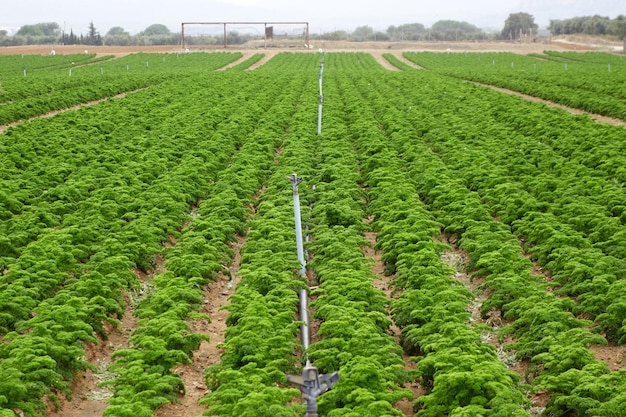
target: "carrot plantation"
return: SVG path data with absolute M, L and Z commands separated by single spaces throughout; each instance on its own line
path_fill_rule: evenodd
M 83 376 L 100 368 L 87 353 L 107 343 L 128 315 L 137 318 L 123 347 L 118 345 L 107 359 L 105 417 L 151 417 L 201 388 L 203 416 L 297 417 L 307 412 L 297 386 L 287 383 L 287 375 L 299 375 L 307 358 L 325 375 L 338 371 L 340 381 L 317 399 L 319 416 L 491 416 L 626 416 L 626 366 L 622 355 L 626 332 L 626 129 L 487 88 L 484 84 L 510 89 L 582 110 L 624 119 L 626 61 L 607 54 L 550 53 L 539 56 L 476 53 L 384 55 L 399 71 L 387 71 L 368 53 L 282 53 L 250 71 L 263 53 L 244 58 L 241 53 L 135 54 L 122 57 L 86 55 L 0 56 L 0 417 L 36 417 L 59 412 L 64 405 L 86 400 L 76 393 Z M 308 269 L 306 276 L 298 275 L 291 185 L 286 178 L 294 173 L 303 178 L 300 188 Z M 225 331 L 218 335 L 196 330 L 213 319 L 204 309 L 218 281 L 228 280 Z M 200 346 L 220 336 L 221 340 L 194 386 L 181 369 L 196 364 Z M 305 350 L 301 344 L 298 291 L 303 288 L 310 294 L 311 346 Z M 318 103 L 323 103 L 322 132 L 317 134 Z M 370 245 L 380 254 L 380 266 L 364 250 Z M 321 59 L 324 63 L 322 101 L 319 93 Z M 424 69 L 408 66 L 407 58 Z

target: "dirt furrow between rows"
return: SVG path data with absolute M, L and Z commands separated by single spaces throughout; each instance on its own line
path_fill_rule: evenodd
M 205 369 L 215 364 L 219 363 L 222 352 L 220 345 L 224 340 L 227 326 L 226 321 L 228 311 L 221 308 L 228 303 L 229 296 L 233 294 L 240 279 L 239 270 L 241 259 L 241 249 L 245 244 L 246 236 L 237 236 L 237 241 L 230 246 L 235 254 L 232 262 L 227 269 L 227 273 L 219 274 L 216 281 L 205 287 L 205 296 L 200 312 L 210 317 L 210 322 L 203 320 L 194 320 L 190 322 L 191 332 L 204 333 L 210 336 L 209 341 L 202 341 L 197 351 L 194 353 L 192 363 L 182 365 L 172 370 L 181 376 L 185 387 L 185 394 L 179 397 L 179 402 L 167 404 L 155 411 L 155 417 L 188 417 L 201 415 L 207 408 L 198 404 L 200 400 L 207 392 L 204 374 Z
M 599 122 L 606 123 L 617 126 L 626 126 L 626 121 L 621 119 L 601 115 L 587 112 L 583 110 L 570 107 L 551 101 L 504 88 L 482 83 L 466 80 L 466 81 L 479 86 L 490 88 L 496 91 L 520 97 L 533 102 L 537 102 L 545 104 L 547 106 L 562 109 L 572 114 L 579 115 L 583 114 Z
M 163 257 L 159 255 L 156 259 L 155 268 L 148 272 L 132 269 L 139 282 L 139 288 L 128 290 L 123 296 L 126 307 L 117 327 L 114 327 L 108 323 L 103 324 L 108 336 L 106 340 L 98 335 L 98 344 L 86 343 L 85 348 L 86 360 L 94 366 L 96 370 L 90 370 L 77 374 L 71 386 L 72 396 L 70 401 L 63 396 L 59 397 L 59 404 L 56 410 L 52 402 L 48 402 L 46 414 L 47 417 L 101 417 L 108 404 L 107 400 L 113 396 L 111 388 L 100 385 L 117 377 L 118 376 L 107 369 L 113 362 L 112 355 L 115 351 L 129 348 L 131 334 L 138 326 L 139 319 L 133 314 L 139 303 L 150 295 L 153 288 L 151 282 L 154 276 L 161 273 L 165 270 Z M 163 246 L 172 245 L 169 241 Z
M 389 52 L 387 53 L 392 53 L 396 58 L 405 64 L 413 68 L 417 69 L 424 70 L 425 68 L 409 60 L 405 57 L 404 58 L 403 52 L 399 51 L 395 51 L 393 52 Z
M 238 65 L 244 62 L 256 54 L 256 52 L 248 51 L 244 51 L 243 53 L 242 51 L 242 56 L 234 61 L 216 70 L 219 71 L 223 71 Z
M 67 108 L 53 111 L 43 114 L 31 117 L 26 120 L 19 120 L 15 122 L 4 125 L 0 125 L 0 134 L 4 133 L 8 129 L 19 125 L 24 123 L 33 121 L 39 119 L 51 118 L 57 115 L 68 111 L 77 110 L 84 107 L 88 107 L 96 105 L 110 99 L 115 99 L 122 98 L 129 94 L 137 92 L 147 88 L 141 88 L 136 90 L 124 92 L 113 96 L 107 97 L 92 101 L 78 104 Z
M 364 235 L 365 239 L 369 242 L 369 246 L 364 246 L 363 249 L 365 256 L 374 260 L 371 271 L 378 277 L 373 283 L 374 287 L 384 292 L 389 301 L 395 297 L 392 285 L 393 276 L 387 276 L 384 274 L 385 266 L 382 257 L 382 252 L 375 249 L 378 233 L 371 231 L 366 231 Z M 414 416 L 413 405 L 413 401 L 404 398 L 395 404 L 395 408 L 400 411 L 406 416 Z M 413 392 L 414 400 L 426 392 L 416 381 L 407 381 L 403 387 L 409 389 Z M 392 323 L 389 329 L 391 331 L 396 343 L 400 345 L 401 330 L 394 322 L 390 312 L 387 316 Z M 416 363 L 411 361 L 408 354 L 404 352 L 404 360 L 406 371 L 416 370 Z M 373 217 L 363 220 L 367 224 L 372 223 Z
M 264 56 L 258 61 L 250 66 L 250 67 L 246 70 L 251 71 L 258 68 L 266 63 L 279 52 L 277 51 L 264 51 Z
M 401 70 L 393 65 L 388 60 L 384 58 L 384 53 L 385 55 L 386 51 L 382 50 L 378 51 L 370 51 L 370 53 L 376 60 L 381 66 L 387 70 L 399 72 Z
M 520 382 L 531 384 L 528 378 L 528 361 L 518 361 L 515 356 L 516 352 L 507 347 L 515 341 L 509 337 L 502 341 L 498 336 L 499 330 L 509 322 L 501 316 L 499 309 L 493 308 L 483 316 L 481 310 L 484 302 L 488 300 L 491 292 L 483 287 L 485 281 L 484 277 L 472 276 L 467 267 L 470 262 L 469 256 L 466 251 L 458 248 L 455 244 L 455 240 L 443 235 L 438 240 L 451 246 L 443 251 L 440 256 L 441 260 L 455 270 L 454 279 L 461 283 L 466 289 L 474 295 L 474 301 L 467 307 L 471 315 L 469 324 L 485 326 L 489 329 L 481 333 L 481 342 L 490 344 L 496 348 L 498 358 L 510 370 L 520 375 Z M 539 413 L 544 409 L 549 397 L 541 392 L 528 397 L 532 405 L 533 415 Z
M 218 274 L 217 279 L 204 288 L 205 294 L 200 312 L 208 316 L 211 320 L 189 320 L 190 331 L 194 333 L 201 333 L 209 335 L 209 340 L 203 340 L 198 348 L 194 353 L 191 363 L 182 365 L 172 370 L 181 377 L 185 387 L 185 392 L 179 398 L 178 402 L 166 404 L 155 411 L 155 417 L 190 417 L 200 415 L 206 411 L 206 407 L 198 403 L 209 391 L 206 385 L 205 370 L 210 367 L 219 363 L 223 352 L 221 345 L 224 341 L 227 327 L 226 322 L 229 312 L 223 307 L 229 303 L 229 298 L 235 291 L 240 280 L 241 252 L 246 243 L 247 231 L 245 235 L 235 235 L 236 241 L 230 244 L 233 254 L 232 261 L 228 266 L 224 266 L 222 273 Z M 265 185 L 252 197 L 256 203 L 265 190 Z M 250 216 L 255 214 L 255 204 L 250 204 L 249 208 Z

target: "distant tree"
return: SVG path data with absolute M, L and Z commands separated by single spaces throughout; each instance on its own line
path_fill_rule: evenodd
M 373 40 L 378 41 L 390 41 L 391 39 L 391 38 L 388 33 L 378 31 L 373 34 Z
M 152 36 L 167 35 L 168 35 L 172 32 L 165 25 L 161 24 L 153 24 L 149 26 L 142 32 L 141 31 L 141 35 L 150 37 Z
M 8 37 L 8 31 L 6 30 L 0 30 L 0 47 L 9 46 L 11 45 L 12 38 Z
M 548 28 L 553 35 L 583 34 L 596 35 L 612 35 L 624 40 L 624 53 L 626 53 L 626 16 L 620 15 L 612 20 L 609 17 L 593 16 L 578 17 L 562 20 L 551 20 Z
M 357 41 L 364 41 L 373 38 L 374 32 L 373 28 L 369 26 L 365 25 L 366 26 L 360 26 L 355 29 L 352 33 L 352 40 Z
M 397 26 L 389 26 L 386 32 L 392 39 L 397 40 L 419 40 L 423 34 L 427 32 L 427 30 L 422 23 L 411 23 Z
M 108 31 L 105 36 L 116 36 L 128 34 L 122 27 L 117 26 L 110 28 L 109 31 Z
M 551 20 L 548 28 L 553 35 L 581 34 L 596 35 L 601 35 L 612 34 L 613 28 L 613 22 L 610 18 L 597 15 L 592 16 L 578 17 L 562 20 Z
M 171 45 L 178 44 L 180 41 L 179 35 L 171 32 L 165 25 L 159 24 L 154 24 L 149 26 L 135 37 L 134 42 L 140 45 Z M 237 44 L 245 42 L 243 35 L 235 32 L 227 34 L 227 42 L 230 44 Z
M 586 20 L 584 23 L 583 32 L 587 34 L 594 35 L 604 35 L 608 33 L 610 28 L 610 19 L 607 17 L 602 17 L 598 15 L 594 15 Z
M 16 36 L 22 36 L 51 37 L 58 36 L 62 33 L 60 27 L 57 23 L 51 22 L 49 23 L 39 23 L 31 25 L 24 25 L 17 31 Z
M 69 34 L 65 33 L 64 33 L 62 41 L 63 44 L 68 45 L 73 45 L 77 44 L 81 41 L 80 40 L 78 36 L 74 34 L 73 30 L 71 29 Z
M 0 47 L 13 46 L 17 46 L 15 42 L 17 42 L 16 41 L 15 37 L 11 37 L 5 36 L 7 37 L 0 37 Z
M 108 33 L 104 36 L 103 43 L 106 45 L 127 46 L 132 44 L 132 38 L 130 34 L 121 27 L 117 26 L 109 29 Z
M 324 33 L 320 35 L 320 39 L 327 40 L 347 40 L 349 39 L 349 35 L 346 31 L 340 30 L 336 30 L 328 33 Z
M 521 12 L 517 13 L 511 13 L 505 22 L 501 35 L 502 39 L 517 40 L 524 36 L 531 36 L 536 34 L 538 30 L 538 26 L 534 21 L 534 17 L 528 13 Z
M 102 45 L 102 41 L 100 33 L 97 31 L 94 25 L 93 20 L 89 25 L 88 32 L 87 36 L 83 39 L 84 44 L 97 46 Z
M 61 36 L 61 31 L 59 25 L 56 23 L 39 23 L 31 25 L 25 25 L 19 28 L 19 29 L 14 37 L 14 41 L 15 45 L 28 44 L 49 44 L 58 42 Z
M 231 45 L 232 44 L 241 44 L 245 43 L 247 39 L 246 39 L 245 35 L 242 34 L 237 31 L 230 31 L 227 33 L 226 40 L 227 44 Z
M 480 39 L 486 37 L 483 31 L 477 27 L 467 22 L 451 20 L 440 20 L 433 24 L 430 30 L 430 37 L 435 40 L 453 41 L 457 41 L 471 39 Z
M 552 35 L 556 36 L 564 34 L 564 25 L 562 20 L 551 19 L 549 24 L 547 28 L 549 30 Z
M 626 55 L 626 16 L 620 15 L 611 22 L 611 31 L 614 35 L 619 37 L 619 38 L 624 40 L 624 43 L 622 53 Z

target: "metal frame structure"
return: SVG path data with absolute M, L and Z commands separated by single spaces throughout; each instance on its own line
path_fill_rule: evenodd
M 306 25 L 305 36 L 305 45 L 309 47 L 309 22 L 294 22 L 290 21 L 286 22 L 285 21 L 271 22 L 248 22 L 244 21 L 240 22 L 233 21 L 231 22 L 181 22 L 181 46 L 184 51 L 186 49 L 185 34 L 185 25 L 223 25 L 223 47 L 227 48 L 227 25 L 264 25 L 264 47 L 267 47 L 267 25 Z

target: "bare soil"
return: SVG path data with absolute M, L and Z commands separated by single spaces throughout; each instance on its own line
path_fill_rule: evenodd
M 373 283 L 374 287 L 384 292 L 387 298 L 390 299 L 397 297 L 393 290 L 391 283 L 393 276 L 386 276 L 384 273 L 384 263 L 382 260 L 382 252 L 378 251 L 374 249 L 377 239 L 377 232 L 367 231 L 364 238 L 369 242 L 369 246 L 364 246 L 363 249 L 365 256 L 371 258 L 374 262 L 371 270 L 378 277 Z M 412 391 L 414 396 L 413 401 L 406 399 L 402 399 L 393 406 L 407 416 L 414 416 L 413 404 L 416 399 L 427 392 L 415 381 L 407 381 L 403 387 Z M 401 330 L 392 320 L 391 314 L 387 314 L 392 323 L 390 330 L 397 344 L 400 344 Z M 409 355 L 405 352 L 403 358 L 407 371 L 416 369 L 416 363 L 410 360 Z M 374 219 L 371 217 L 365 220 L 365 223 L 370 223 Z
M 185 387 L 185 392 L 181 394 L 177 403 L 164 405 L 155 411 L 155 417 L 185 417 L 201 415 L 207 408 L 198 404 L 199 400 L 208 392 L 203 371 L 208 367 L 219 362 L 222 351 L 219 345 L 224 341 L 228 311 L 220 309 L 228 302 L 228 296 L 233 293 L 239 279 L 238 272 L 241 260 L 240 249 L 245 243 L 245 237 L 238 236 L 236 242 L 231 245 L 235 255 L 232 263 L 228 268 L 229 274 L 220 274 L 217 280 L 205 288 L 205 297 L 201 312 L 209 316 L 212 321 L 200 320 L 189 320 L 191 331 L 210 335 L 210 341 L 203 341 L 194 355 L 191 364 L 185 364 L 173 370 L 180 375 Z M 97 368 L 96 372 L 89 370 L 76 376 L 71 386 L 73 397 L 69 402 L 63 395 L 59 400 L 59 409 L 55 410 L 51 402 L 47 401 L 47 417 L 101 417 L 107 406 L 107 401 L 114 393 L 107 387 L 100 387 L 101 383 L 114 378 L 116 375 L 106 370 L 113 362 L 111 355 L 117 350 L 131 347 L 129 340 L 133 330 L 138 327 L 138 319 L 133 314 L 135 308 L 140 299 L 148 296 L 151 291 L 150 282 L 155 275 L 165 272 L 163 256 L 157 256 L 155 269 L 147 273 L 133 269 L 142 286 L 139 291 L 131 291 L 124 295 L 127 308 L 117 329 L 107 324 L 108 341 L 100 338 L 98 345 L 86 344 L 86 360 Z M 175 246 L 176 240 L 170 236 L 170 241 L 163 244 L 167 247 Z
M 241 45 L 229 45 L 225 48 L 221 45 L 193 46 L 189 47 L 190 52 L 240 51 L 255 52 L 270 51 L 317 52 L 321 49 L 327 51 L 369 51 L 373 50 L 396 51 L 473 52 L 510 52 L 522 54 L 541 53 L 545 50 L 566 51 L 576 50 L 583 51 L 602 51 L 612 53 L 618 53 L 623 46 L 622 41 L 605 38 L 585 36 L 568 35 L 556 37 L 537 42 L 479 41 L 448 42 L 430 41 L 409 41 L 397 42 L 381 41 L 373 42 L 329 41 L 311 38 L 309 48 L 299 44 L 271 44 L 265 47 L 257 42 L 251 42 Z M 30 54 L 49 55 L 53 49 L 56 54 L 69 54 L 94 53 L 98 56 L 109 55 L 121 56 L 138 52 L 169 53 L 183 52 L 181 45 L 146 46 L 98 46 L 76 45 L 28 45 L 24 46 L 0 47 L 0 55 Z
M 59 407 L 57 411 L 48 400 L 46 417 L 101 417 L 107 406 L 107 399 L 113 396 L 112 390 L 108 387 L 101 387 L 100 384 L 113 379 L 116 375 L 108 371 L 108 367 L 113 363 L 112 355 L 116 350 L 130 348 L 130 337 L 134 329 L 138 327 L 138 319 L 133 313 L 139 298 L 143 297 L 142 293 L 149 287 L 149 283 L 158 270 L 162 270 L 164 261 L 162 257 L 158 257 L 155 270 L 147 274 L 137 270 L 133 270 L 142 285 L 142 290 L 126 292 L 123 296 L 126 306 L 124 314 L 120 320 L 120 324 L 115 328 L 106 322 L 104 327 L 109 339 L 105 340 L 99 336 L 98 344 L 86 343 L 85 348 L 85 359 L 97 368 L 95 371 L 88 370 L 77 375 L 71 385 L 73 396 L 70 402 L 62 394 L 59 399 Z
M 388 52 L 384 50 L 372 50 L 370 53 L 382 67 L 388 70 L 395 71 L 400 71 L 400 69 L 391 64 L 387 59 L 385 59 L 383 55 L 390 52 Z
M 43 118 L 49 118 L 61 113 L 72 110 L 77 110 L 83 107 L 87 107 L 95 105 L 110 99 L 122 98 L 131 93 L 138 91 L 144 90 L 145 88 L 121 93 L 113 96 L 100 99 L 88 102 L 81 103 L 77 105 L 69 107 L 64 109 L 52 111 L 47 113 L 29 118 L 28 121 Z M 4 125 L 0 125 L 0 135 L 9 128 L 16 126 L 24 122 L 24 120 L 18 120 L 18 121 Z
M 242 52 L 242 57 L 218 69 L 218 71 L 223 71 L 227 69 L 231 68 L 245 61 L 251 57 L 256 54 L 256 52 L 250 51 L 244 51 L 246 52 Z
M 208 334 L 210 339 L 201 343 L 198 350 L 194 353 L 192 363 L 180 366 L 173 371 L 181 376 L 185 387 L 185 393 L 179 396 L 179 402 L 165 405 L 155 411 L 155 417 L 184 417 L 200 415 L 208 409 L 197 403 L 208 393 L 204 375 L 204 369 L 219 363 L 223 351 L 219 345 L 225 341 L 226 321 L 229 312 L 222 308 L 228 301 L 229 296 L 235 291 L 236 286 L 240 279 L 239 271 L 241 260 L 240 252 L 245 243 L 245 237 L 238 236 L 237 241 L 231 247 L 235 253 L 232 264 L 228 268 L 229 275 L 219 274 L 218 279 L 205 288 L 205 296 L 201 312 L 211 317 L 210 323 L 204 320 L 195 320 L 190 322 L 191 332 Z
M 626 346 L 618 346 L 609 344 L 608 346 L 591 346 L 589 349 L 594 355 L 596 359 L 606 363 L 611 371 L 615 371 L 626 370 Z
M 539 102 L 551 107 L 562 109 L 572 114 L 584 114 L 599 122 L 606 123 L 618 126 L 626 126 L 626 121 L 621 119 L 601 115 L 570 107 L 557 103 L 551 101 L 528 95 L 515 91 L 487 84 L 484 84 L 476 82 L 471 82 L 474 84 L 490 88 L 497 91 L 517 96 L 533 102 Z

